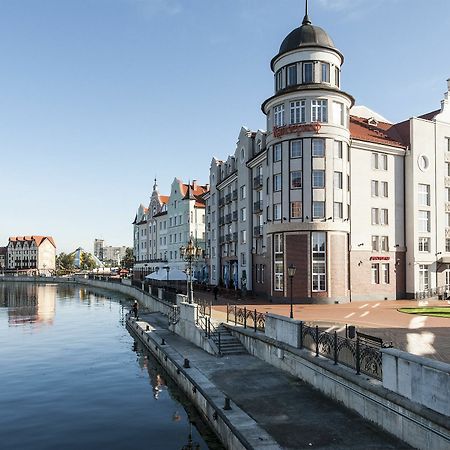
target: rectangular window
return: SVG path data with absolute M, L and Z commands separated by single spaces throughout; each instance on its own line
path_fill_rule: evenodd
M 340 71 L 338 67 L 335 67 L 335 84 L 338 88 L 340 85 Z
M 303 83 L 311 83 L 314 81 L 313 64 L 312 62 L 306 62 L 308 63 L 303 63 Z
M 336 171 L 334 173 L 334 188 L 337 189 L 342 189 L 343 185 L 343 176 L 342 172 Z
M 450 188 L 446 188 L 446 201 L 449 202 L 450 202 Z
M 241 253 L 241 266 L 246 266 L 246 255 L 245 253 Z
M 311 245 L 312 249 L 312 291 L 317 292 L 321 292 L 326 291 L 326 233 L 322 232 L 312 232 L 312 241 Z
M 446 176 L 450 177 L 450 162 L 446 162 L 445 165 L 446 163 Z
M 379 284 L 380 280 L 379 273 L 379 264 L 375 264 L 377 263 L 371 265 L 371 280 L 372 284 Z
M 245 222 L 246 220 L 246 208 L 244 207 L 245 208 L 241 208 L 240 213 L 240 218 L 241 222 Z
M 276 162 L 281 161 L 282 155 L 282 144 L 280 143 L 273 145 L 273 161 Z
M 244 185 L 240 187 L 240 197 L 241 199 L 245 199 L 246 197 L 246 185 Z
M 419 237 L 418 246 L 419 253 L 420 252 L 430 252 L 430 238 L 424 237 Z
M 381 275 L 382 283 L 384 284 L 388 284 L 390 283 L 389 270 L 389 263 L 382 263 L 381 266 Z
M 446 137 L 445 140 L 445 150 L 446 152 L 450 152 L 450 138 L 448 137 Z
M 325 140 L 323 139 L 313 139 L 312 142 L 312 156 L 315 157 L 324 157 L 325 155 Z
M 245 244 L 247 242 L 246 237 L 246 230 L 241 230 L 240 235 L 241 240 L 240 238 L 240 240 L 242 244 Z
M 382 181 L 380 183 L 380 192 L 379 192 L 381 197 L 383 197 L 387 198 L 388 196 L 388 182 Z
M 326 100 L 312 100 L 311 103 L 311 112 L 312 122 L 320 122 L 324 123 L 328 121 L 327 109 L 328 101 Z
M 316 201 L 312 202 L 312 208 L 313 212 L 312 213 L 313 215 L 313 219 L 320 219 L 324 218 L 325 214 L 325 203 L 322 201 Z
M 334 141 L 334 157 L 338 159 L 342 159 L 343 157 L 343 145 L 342 141 Z
M 450 213 L 446 213 L 446 227 L 450 227 Z
M 445 241 L 445 252 L 450 253 L 450 238 L 446 238 Z
M 421 232 L 430 232 L 430 212 L 428 211 L 419 210 L 418 213 L 418 231 Z
M 342 202 L 334 202 L 333 207 L 334 214 L 334 218 L 343 218 L 343 206 Z
M 326 63 L 321 63 L 321 81 L 327 83 L 331 82 L 330 81 L 330 64 Z
M 274 234 L 274 291 L 283 291 L 284 287 L 284 255 L 283 234 Z
M 290 142 L 290 157 L 294 159 L 295 158 L 301 158 L 302 156 L 302 140 L 295 140 Z
M 380 156 L 376 153 L 372 153 L 371 156 L 371 165 L 372 169 L 378 169 L 379 167 L 379 160 L 378 156 Z
M 388 209 L 380 209 L 380 225 L 388 225 Z
M 276 72 L 275 79 L 276 91 L 279 91 L 281 88 L 282 90 L 282 71 L 280 70 Z
M 292 171 L 290 175 L 290 185 L 291 189 L 298 189 L 302 188 L 302 172 L 300 171 Z
M 380 157 L 380 169 L 383 170 L 388 170 L 388 158 L 386 154 L 381 154 Z
M 297 66 L 298 65 L 294 64 L 287 67 L 287 86 L 290 86 L 298 84 L 297 83 Z
M 274 126 L 279 127 L 283 126 L 284 124 L 284 105 L 282 104 L 283 105 L 278 105 L 274 107 Z
M 333 101 L 333 122 L 334 124 L 344 126 L 345 124 L 345 118 L 344 111 L 345 111 L 343 103 Z
M 429 269 L 428 265 L 419 265 L 419 291 L 427 291 L 429 288 Z
M 380 239 L 380 243 L 381 251 L 385 252 L 389 251 L 389 245 L 388 236 L 381 236 Z
M 378 197 L 378 181 L 374 180 L 371 180 L 371 196 L 374 197 Z
M 306 120 L 306 104 L 305 100 L 300 100 L 302 101 L 295 101 L 290 103 L 290 124 L 304 123 Z
M 281 173 L 279 174 L 275 174 L 273 177 L 273 191 L 276 192 L 281 191 L 282 187 L 282 178 Z
M 372 239 L 372 251 L 378 252 L 379 250 L 379 236 L 374 236 L 373 234 Z
M 430 206 L 430 185 L 426 184 L 418 184 L 418 202 L 419 206 Z
M 325 186 L 325 171 L 323 170 L 313 170 L 312 173 L 312 188 L 324 188 Z
M 276 220 L 281 220 L 281 203 L 277 203 L 273 205 L 273 220 L 278 221 Z
M 374 225 L 378 225 L 379 223 L 379 209 L 377 208 L 371 208 L 371 224 Z
M 292 201 L 291 204 L 291 218 L 301 218 L 302 216 L 302 202 L 298 201 Z

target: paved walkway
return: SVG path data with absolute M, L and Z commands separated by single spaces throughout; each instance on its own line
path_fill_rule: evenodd
M 393 438 L 352 412 L 334 402 L 298 379 L 250 355 L 235 355 L 218 358 L 205 352 L 179 336 L 174 334 L 167 329 L 167 318 L 157 313 L 141 315 L 140 321 L 146 321 L 155 328 L 155 332 L 159 335 L 184 358 L 188 358 L 192 366 L 198 369 L 238 406 L 250 416 L 285 449 L 366 450 L 410 449 L 409 446 Z
M 418 307 L 420 302 L 413 300 L 398 300 L 396 301 L 368 302 L 357 302 L 333 305 L 312 305 L 294 304 L 294 319 L 320 324 L 333 330 L 345 330 L 345 324 L 356 325 L 358 330 L 380 337 L 387 342 L 393 342 L 394 347 L 418 355 L 450 363 L 450 319 L 424 316 L 402 313 L 397 310 L 403 307 Z M 288 316 L 290 312 L 290 304 L 261 303 L 254 298 L 248 302 L 241 299 L 238 303 L 222 297 L 214 304 L 213 315 L 217 320 L 226 321 L 226 303 L 236 304 L 260 311 Z M 427 306 L 450 306 L 448 301 L 429 301 Z M 212 295 L 208 296 L 203 295 L 204 298 L 212 299 Z

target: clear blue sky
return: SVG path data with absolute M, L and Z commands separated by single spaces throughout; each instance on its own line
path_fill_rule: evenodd
M 260 110 L 260 103 L 272 94 L 273 80 L 269 64 L 285 36 L 302 22 L 304 0 L 0 0 L 0 183 L 0 245 L 6 245 L 9 235 L 53 234 L 60 251 L 69 251 L 81 246 L 91 250 L 94 238 L 103 238 L 111 245 L 130 245 L 132 241 L 132 221 L 139 203 L 147 203 L 155 174 L 162 193 L 167 193 L 174 177 L 206 181 L 212 156 L 225 157 L 234 150 L 240 127 L 265 128 L 265 119 Z M 443 0 L 309 0 L 312 23 L 325 28 L 345 57 L 342 76 L 343 88 L 354 96 L 358 104 L 365 104 L 394 122 L 438 108 L 449 77 L 450 1 Z

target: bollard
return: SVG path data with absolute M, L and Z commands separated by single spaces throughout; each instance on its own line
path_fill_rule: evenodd
M 161 345 L 166 345 L 166 343 L 164 338 L 162 338 L 161 343 Z
M 244 307 L 244 329 L 248 328 L 247 327 L 247 314 L 246 307 Z
M 229 397 L 225 397 L 225 401 L 223 409 L 226 410 L 231 410 L 232 408 L 231 409 L 230 399 Z
M 185 358 L 184 361 L 183 367 L 186 368 L 190 368 L 190 364 L 189 359 Z
M 315 331 L 315 336 L 316 352 L 315 357 L 318 357 L 319 355 L 319 328 L 317 325 Z

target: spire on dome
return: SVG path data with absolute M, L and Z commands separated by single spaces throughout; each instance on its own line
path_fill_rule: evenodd
M 311 22 L 308 15 L 308 0 L 305 0 L 305 15 L 302 22 L 302 25 L 311 25 Z

